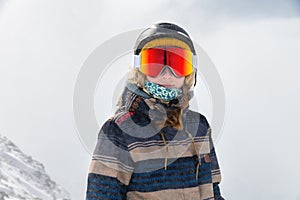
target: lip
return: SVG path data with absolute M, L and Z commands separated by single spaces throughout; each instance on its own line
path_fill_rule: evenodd
M 160 84 L 164 87 L 168 87 L 169 88 L 173 87 L 173 85 L 164 84 Z

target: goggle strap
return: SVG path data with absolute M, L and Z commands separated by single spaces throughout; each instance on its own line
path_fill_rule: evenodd
M 197 56 L 193 54 L 192 56 L 192 60 L 193 68 L 197 68 L 198 66 L 197 60 Z
M 134 67 L 140 68 L 140 55 L 134 55 Z

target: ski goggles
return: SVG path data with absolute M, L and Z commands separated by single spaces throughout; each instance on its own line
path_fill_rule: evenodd
M 141 51 L 139 55 L 134 55 L 134 66 L 138 68 L 144 74 L 148 76 L 156 77 L 164 70 L 165 66 L 169 66 L 174 74 L 175 76 L 179 77 L 186 76 L 192 73 L 194 68 L 196 65 L 196 56 L 189 50 L 178 47 L 156 47 L 154 48 L 148 48 Z

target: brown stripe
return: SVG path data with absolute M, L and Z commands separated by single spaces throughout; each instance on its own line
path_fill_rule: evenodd
M 186 145 L 175 145 L 177 146 L 169 145 L 168 148 L 168 153 L 165 146 L 157 146 L 159 145 L 148 147 L 144 147 L 136 148 L 130 151 L 130 153 L 134 162 L 143 161 L 143 160 L 152 159 L 158 159 L 165 158 L 167 153 L 168 157 L 169 158 L 187 157 L 195 155 L 195 151 L 193 146 L 191 142 L 190 144 Z M 200 154 L 206 154 L 210 152 L 209 144 L 208 140 L 207 142 L 196 142 L 195 144 L 197 149 Z
M 212 175 L 212 182 L 214 183 L 219 182 L 220 183 L 222 179 L 221 174 L 215 174 L 217 175 Z
M 128 185 L 132 174 L 131 172 L 126 172 L 122 170 L 117 170 L 119 169 L 117 164 L 108 163 L 108 164 L 100 162 L 101 161 L 96 160 L 92 160 L 89 169 L 89 173 L 94 173 L 117 178 L 119 181 L 126 185 Z
M 213 187 L 212 183 L 208 183 L 206 184 L 200 185 L 199 188 L 200 188 L 201 198 L 200 198 L 201 200 L 213 198 L 214 196 Z

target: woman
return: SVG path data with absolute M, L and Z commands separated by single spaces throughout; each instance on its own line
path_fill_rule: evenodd
M 114 115 L 104 123 L 100 131 L 89 169 L 86 199 L 204 199 L 224 199 L 220 193 L 219 184 L 221 180 L 221 175 L 215 151 L 211 137 L 211 128 L 205 117 L 199 113 L 189 109 L 189 101 L 193 95 L 193 88 L 196 83 L 196 53 L 192 42 L 187 32 L 179 26 L 169 23 L 157 23 L 143 31 L 138 37 L 134 49 L 135 67 L 130 74 L 125 88 L 119 100 L 117 109 Z

